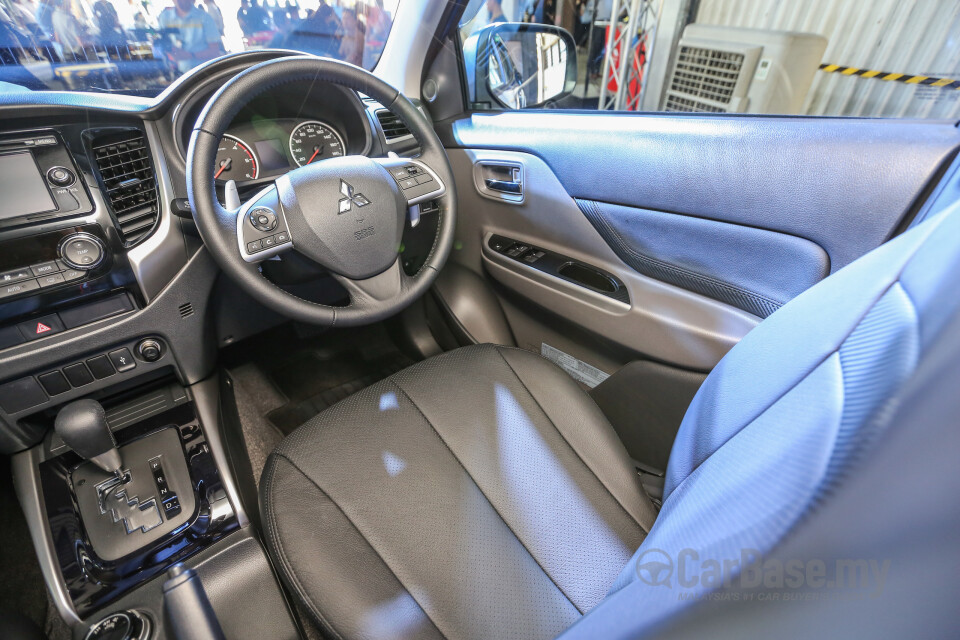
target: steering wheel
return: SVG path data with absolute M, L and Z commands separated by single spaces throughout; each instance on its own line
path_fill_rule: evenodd
M 223 271 L 257 301 L 294 320 L 326 326 L 355 326 L 375 322 L 399 312 L 428 289 L 448 257 L 454 240 L 456 197 L 451 167 L 441 144 L 430 124 L 411 102 L 391 86 L 359 67 L 335 60 L 310 56 L 293 56 L 257 64 L 232 78 L 208 101 L 192 132 L 188 149 L 187 182 L 189 199 L 203 242 Z M 293 170 L 281 176 L 240 206 L 224 208 L 217 197 L 213 170 L 220 139 L 240 109 L 255 97 L 283 85 L 300 81 L 333 83 L 368 95 L 399 117 L 417 139 L 421 150 L 417 158 L 372 158 L 356 155 L 329 158 Z M 326 268 L 346 289 L 351 300 L 347 306 L 337 307 L 310 302 L 285 291 L 262 276 L 257 263 L 286 251 L 295 251 Z M 402 232 L 408 214 L 415 223 L 420 201 L 438 200 L 440 220 L 433 247 L 421 269 L 413 277 L 405 274 L 399 256 Z

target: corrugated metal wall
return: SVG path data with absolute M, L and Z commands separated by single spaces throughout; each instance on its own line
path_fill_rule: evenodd
M 960 0 L 700 0 L 696 18 L 697 23 L 817 33 L 830 40 L 822 62 L 906 74 L 960 79 Z M 960 118 L 960 90 L 919 86 L 819 71 L 805 101 L 804 113 L 814 115 L 846 115 L 933 118 Z

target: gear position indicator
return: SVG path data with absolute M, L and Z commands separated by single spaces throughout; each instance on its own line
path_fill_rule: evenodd
M 163 510 L 168 520 L 181 512 L 181 506 L 177 495 L 169 489 L 161 460 L 162 455 L 152 458 L 149 462 L 150 466 L 158 492 L 158 497 L 163 506 Z

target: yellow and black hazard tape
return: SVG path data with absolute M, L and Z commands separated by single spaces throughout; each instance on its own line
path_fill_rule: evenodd
M 920 75 L 912 75 L 849 67 L 833 64 L 820 64 L 819 70 L 829 73 L 838 73 L 842 75 L 853 76 L 899 82 L 907 84 L 929 86 L 948 89 L 960 89 L 960 81 L 948 78 L 939 78 Z

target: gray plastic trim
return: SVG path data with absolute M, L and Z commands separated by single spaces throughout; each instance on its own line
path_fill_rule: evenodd
M 166 286 L 186 262 L 187 258 L 183 239 L 178 229 L 174 228 L 173 217 L 169 209 L 169 204 L 175 197 L 164 157 L 162 153 L 163 147 L 156 130 L 156 122 L 144 121 L 152 161 L 157 173 L 160 194 L 158 205 L 160 220 L 156 230 L 142 243 L 127 252 L 127 256 L 145 299 L 149 302 Z M 99 199 L 96 206 L 101 206 Z
M 189 390 L 193 397 L 202 428 L 219 471 L 224 487 L 241 527 L 249 526 L 250 520 L 244 509 L 220 431 L 221 427 L 219 405 L 219 385 L 218 376 L 214 375 L 189 387 Z
M 12 456 L 12 464 L 16 493 L 25 517 L 44 578 L 54 604 L 61 618 L 70 626 L 77 626 L 81 621 L 71 601 L 55 554 L 53 540 L 46 519 L 45 508 L 38 470 L 38 466 L 41 462 L 42 446 L 37 446 Z

